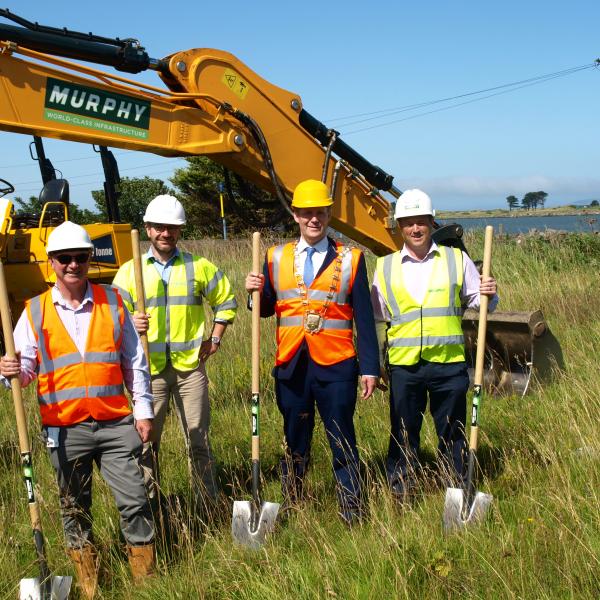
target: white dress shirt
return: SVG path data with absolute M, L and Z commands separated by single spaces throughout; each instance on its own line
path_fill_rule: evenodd
M 313 270 L 315 279 L 324 262 L 329 245 L 327 236 L 326 236 L 318 242 L 313 247 L 315 251 L 312 257 Z M 297 245 L 296 250 L 295 265 L 298 273 L 302 274 L 304 271 L 304 266 L 307 254 L 306 249 L 311 246 L 301 237 Z

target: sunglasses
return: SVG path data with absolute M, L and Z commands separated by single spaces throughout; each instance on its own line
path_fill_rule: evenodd
M 154 223 L 148 223 L 148 226 L 154 229 L 158 232 L 161 233 L 165 231 L 173 232 L 181 229 L 181 225 L 164 224 Z
M 90 257 L 89 253 L 80 253 L 75 255 L 61 254 L 53 256 L 54 259 L 58 261 L 62 265 L 68 265 L 75 261 L 78 264 L 84 264 L 89 261 Z

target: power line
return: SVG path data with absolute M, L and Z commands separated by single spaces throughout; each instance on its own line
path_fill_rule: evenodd
M 328 122 L 332 123 L 342 121 L 337 127 L 345 127 L 386 117 L 391 115 L 445 102 L 482 94 L 502 89 L 509 88 L 519 89 L 527 84 L 535 84 L 544 82 L 559 77 L 567 76 L 577 72 L 598 66 L 598 62 L 596 62 L 570 68 L 509 83 L 499 85 L 475 91 L 464 93 L 449 97 L 427 101 L 391 108 L 345 116 L 331 119 Z M 342 123 L 348 119 L 355 119 L 359 117 L 367 117 L 365 118 Z
M 41 181 L 40 186 L 36 187 L 26 188 L 25 189 L 17 188 L 17 184 L 15 184 L 15 191 L 14 195 L 18 195 L 19 196 L 23 194 L 35 192 L 39 193 L 41 186 Z M 99 185 L 99 181 L 98 178 L 84 182 L 80 182 L 75 184 L 69 185 L 70 188 L 82 187 L 94 185 Z M 154 175 L 169 174 L 173 173 L 171 169 L 156 171 L 152 174 Z
M 148 163 L 141 165 L 119 169 L 120 172 L 124 172 L 141 169 L 145 169 L 151 167 L 160 165 L 164 165 L 164 161 L 160 161 L 162 162 Z M 97 172 L 87 173 L 86 174 L 74 175 L 67 178 L 70 181 L 74 179 L 79 179 L 84 177 L 97 176 L 100 171 Z M 13 183 L 14 186 L 26 185 L 33 184 L 38 182 L 38 179 L 30 181 L 20 182 Z M 176 160 L 182 160 L 177 158 Z
M 61 159 L 60 162 L 63 163 L 79 161 L 88 160 L 98 160 L 97 153 L 96 155 L 81 157 L 66 159 Z M 29 167 L 33 166 L 32 161 L 26 163 L 19 164 L 13 165 L 3 165 L 2 169 L 18 168 Z M 112 151 L 116 155 L 123 155 L 128 153 L 126 152 L 122 152 Z
M 596 65 L 592 64 L 580 67 L 572 69 L 567 73 L 563 72 L 558 72 L 552 75 L 547 75 L 542 79 L 535 78 L 528 83 L 497 92 L 462 102 L 420 113 L 399 119 L 388 121 L 371 126 L 343 132 L 345 136 L 382 127 L 417 118 L 427 115 L 447 110 L 493 97 L 505 94 L 548 81 L 565 76 L 569 74 L 593 67 Z M 423 106 L 434 104 L 443 101 L 433 101 L 429 103 L 423 103 Z M 392 112 L 376 118 L 382 118 L 396 114 Z M 352 124 L 356 124 L 373 119 L 366 119 L 361 121 L 357 121 Z M 460 95 L 457 98 L 475 94 L 475 93 Z M 498 86 L 490 89 L 499 89 L 507 86 Z

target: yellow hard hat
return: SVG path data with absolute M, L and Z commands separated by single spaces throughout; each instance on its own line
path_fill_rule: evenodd
M 323 182 L 317 180 L 309 179 L 298 184 L 294 191 L 292 203 L 292 207 L 297 208 L 314 208 L 331 206 L 333 202 L 327 187 Z

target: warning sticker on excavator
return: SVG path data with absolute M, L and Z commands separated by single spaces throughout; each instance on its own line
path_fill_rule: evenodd
M 221 81 L 235 94 L 241 99 L 244 100 L 250 88 L 249 84 L 238 74 L 234 71 L 230 69 L 225 69 L 223 76 Z

